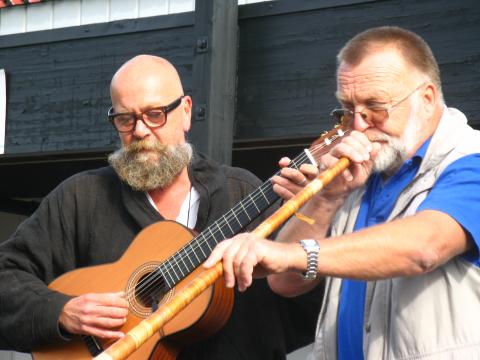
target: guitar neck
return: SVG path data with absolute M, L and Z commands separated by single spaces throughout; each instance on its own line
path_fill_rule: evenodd
M 273 191 L 273 185 L 270 178 L 259 187 L 238 203 L 235 206 L 180 249 L 162 264 L 159 270 L 165 278 L 169 288 L 173 287 L 194 270 L 209 256 L 215 246 L 221 241 L 233 236 L 238 233 L 254 220 L 280 197 Z M 314 159 L 306 148 L 303 152 L 292 160 L 289 167 L 297 169 L 304 163 L 316 164 Z M 279 171 L 274 175 L 280 175 Z

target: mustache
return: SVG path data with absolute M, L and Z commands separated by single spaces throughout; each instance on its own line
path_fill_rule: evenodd
M 168 146 L 161 143 L 157 141 L 150 141 L 142 139 L 131 143 L 123 148 L 123 152 L 129 154 L 134 154 L 138 153 L 142 151 L 151 151 L 163 153 L 164 152 L 168 149 Z
M 372 130 L 368 130 L 368 128 L 365 132 L 365 134 L 369 140 L 369 141 L 374 142 L 385 141 L 383 142 L 391 143 L 391 138 L 389 135 L 379 132 Z

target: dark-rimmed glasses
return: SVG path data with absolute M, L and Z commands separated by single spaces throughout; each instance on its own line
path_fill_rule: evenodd
M 357 113 L 361 116 L 363 120 L 370 124 L 381 124 L 387 121 L 391 112 L 398 106 L 406 100 L 424 85 L 426 83 L 422 83 L 402 99 L 388 107 L 379 106 L 367 107 L 360 111 L 353 111 L 345 108 L 337 109 L 332 110 L 331 115 L 336 123 L 348 124 L 352 122 L 354 118 Z
M 166 106 L 161 106 L 153 107 L 140 113 L 129 112 L 121 113 L 114 113 L 112 106 L 108 111 L 107 115 L 109 120 L 118 132 L 123 133 L 131 132 L 135 127 L 138 120 L 140 119 L 150 128 L 158 128 L 164 126 L 167 121 L 167 114 L 179 106 L 184 96 L 184 94 Z

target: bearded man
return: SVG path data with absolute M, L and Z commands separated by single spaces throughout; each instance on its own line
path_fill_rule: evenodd
M 246 170 L 219 165 L 194 153 L 184 134 L 190 129 L 192 99 L 184 93 L 177 71 L 167 60 L 154 56 L 140 55 L 125 63 L 115 74 L 111 83 L 112 106 L 107 116 L 121 137 L 122 147 L 108 157 L 111 166 L 78 174 L 67 180 L 45 198 L 36 212 L 20 226 L 10 239 L 0 246 L 0 318 L 0 348 L 30 351 L 40 345 L 66 342 L 72 334 L 85 334 L 102 338 L 117 339 L 125 335 L 117 329 L 125 323 L 129 304 L 124 293 L 91 293 L 73 297 L 50 290 L 46 285 L 61 274 L 79 267 L 113 262 L 120 258 L 140 230 L 159 220 L 174 220 L 192 229 L 201 231 L 218 219 L 239 201 L 260 185 L 260 181 Z M 304 303 L 285 299 L 272 293 L 265 282 L 257 285 L 250 295 L 236 293 L 233 312 L 225 326 L 212 337 L 183 349 L 179 359 L 284 359 L 286 352 L 309 342 L 315 324 L 309 311 L 315 311 L 315 302 L 306 297 Z M 292 325 L 307 324 L 307 331 L 303 331 Z M 109 281 L 109 279 L 92 279 L 92 281 Z
M 302 209 L 302 213 L 315 219 L 314 226 L 293 218 L 273 242 L 246 234 L 221 242 L 205 265 L 211 266 L 222 257 L 227 284 L 232 287 L 236 279 L 241 290 L 251 285 L 253 276 L 269 275 L 268 282 L 275 292 L 289 296 L 298 295 L 313 287 L 323 278 L 327 279 L 322 307 L 318 321 L 315 346 L 311 359 L 412 359 L 480 359 L 480 251 L 480 180 L 480 133 L 467 125 L 467 119 L 460 111 L 446 106 L 443 99 L 438 65 L 428 45 L 417 35 L 405 29 L 387 26 L 366 30 L 348 41 L 338 55 L 336 96 L 342 107 L 331 112 L 335 119 L 349 125 L 351 133 L 321 158 L 321 167 L 330 167 L 342 157 L 350 158 L 350 166 Z M 283 169 L 284 178 L 275 178 L 277 192 L 288 199 L 307 178 L 315 175 L 315 169 L 304 167 L 303 173 L 292 169 Z

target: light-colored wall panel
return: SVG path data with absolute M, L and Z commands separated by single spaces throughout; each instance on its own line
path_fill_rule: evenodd
M 131 0 L 110 0 L 110 12 L 109 21 L 114 21 L 116 20 L 138 18 L 138 0 L 133 1 Z
M 86 0 L 81 0 L 81 25 L 86 24 L 106 22 L 109 20 L 110 5 L 109 1 L 103 0 L 92 0 L 84 1 Z
M 33 6 L 26 6 L 26 32 L 34 31 L 51 29 L 53 24 L 53 2 L 48 2 L 44 3 L 40 3 Z
M 169 0 L 159 0 L 155 1 L 147 0 L 139 0 L 139 17 L 147 17 L 168 14 L 168 10 Z
M 194 10 L 195 6 L 195 0 L 170 0 L 169 3 L 169 13 L 177 13 L 190 11 Z
M 58 0 L 53 3 L 53 28 L 57 28 L 73 26 L 77 26 L 81 24 L 81 0 Z
M 52 0 L 47 2 L 25 6 L 14 6 L 0 9 L 0 36 L 4 35 L 66 27 L 128 19 L 193 11 L 195 7 L 195 0 Z M 239 5 L 273 0 L 238 0 Z
M 23 33 L 26 29 L 26 8 L 19 6 L 1 10 L 0 15 L 0 34 L 3 35 L 18 33 Z

